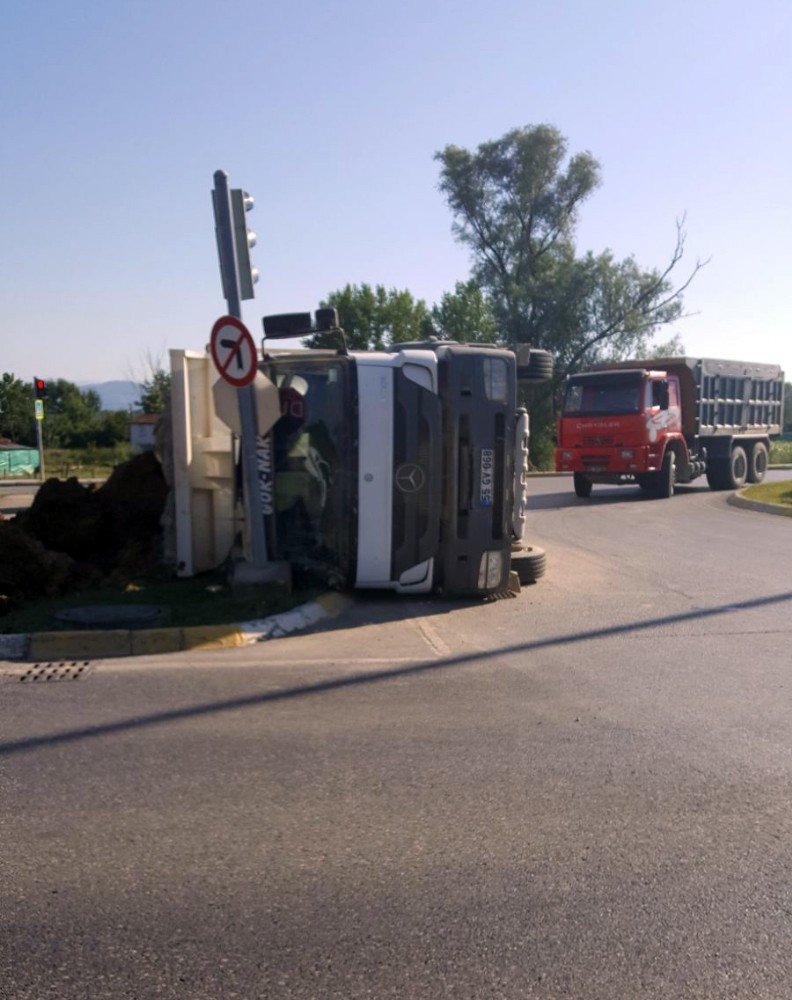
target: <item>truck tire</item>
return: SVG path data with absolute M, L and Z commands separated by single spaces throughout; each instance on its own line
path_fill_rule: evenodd
M 517 573 L 521 584 L 533 584 L 546 573 L 546 554 L 544 550 L 535 546 L 529 546 L 521 553 L 512 555 L 511 569 Z
M 748 474 L 748 461 L 745 450 L 742 446 L 737 445 L 733 447 L 728 457 L 708 460 L 706 473 L 708 484 L 712 490 L 731 490 L 738 489 L 744 485 Z
M 547 351 L 539 349 L 530 349 L 528 363 L 517 367 L 517 377 L 519 381 L 547 381 L 553 377 L 553 359 L 551 354 Z
M 762 442 L 755 442 L 751 450 L 748 463 L 747 478 L 748 482 L 753 483 L 759 483 L 763 481 L 767 470 L 768 462 L 768 450 L 766 445 Z
M 706 469 L 706 477 L 709 487 L 713 490 L 717 491 L 729 489 L 729 459 L 708 459 Z
M 658 497 L 666 499 L 672 497 L 674 493 L 674 487 L 676 479 L 676 465 L 675 454 L 669 447 L 664 454 L 661 470 L 657 473 L 656 486 L 655 492 Z
M 748 461 L 745 450 L 742 446 L 736 446 L 732 448 L 729 460 L 729 481 L 728 486 L 732 489 L 738 489 L 744 485 L 748 474 Z
M 573 474 L 574 488 L 575 494 L 581 498 L 586 498 L 590 497 L 592 490 L 593 483 L 583 475 L 580 473 L 576 472 Z

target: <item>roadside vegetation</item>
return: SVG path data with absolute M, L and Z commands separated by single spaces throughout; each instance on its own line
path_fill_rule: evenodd
M 792 464 L 792 440 L 776 441 L 771 443 L 769 459 L 771 464 Z
M 56 612 L 89 605 L 124 607 L 147 605 L 160 607 L 165 611 L 161 627 L 225 624 L 259 619 L 288 610 L 314 598 L 319 591 L 309 590 L 289 592 L 277 585 L 250 585 L 231 588 L 220 572 L 189 579 L 150 579 L 140 578 L 125 584 L 90 588 L 68 595 L 31 600 L 14 610 L 0 617 L 0 633 L 10 634 L 69 629 L 75 628 L 58 622 Z
M 777 506 L 792 517 L 792 479 L 783 482 L 765 483 L 753 485 L 742 491 L 742 495 L 748 499 Z
M 107 479 L 114 468 L 132 457 L 133 451 L 128 442 L 120 442 L 111 447 L 103 448 L 92 446 L 76 449 L 45 449 L 45 473 L 48 478 L 52 476 L 61 479 L 76 477 L 80 479 Z

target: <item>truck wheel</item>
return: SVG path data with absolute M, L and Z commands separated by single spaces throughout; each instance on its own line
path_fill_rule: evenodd
M 730 488 L 729 477 L 729 459 L 707 459 L 706 476 L 708 484 L 711 489 L 716 491 L 725 490 Z
M 766 445 L 762 442 L 756 442 L 751 450 L 748 466 L 747 477 L 748 482 L 753 483 L 759 483 L 763 481 L 767 470 L 768 462 L 768 450 Z
M 573 475 L 575 493 L 578 497 L 587 498 L 591 495 L 592 489 L 592 482 L 580 473 L 575 472 Z
M 656 486 L 656 493 L 659 498 L 669 498 L 673 496 L 676 476 L 676 471 L 675 454 L 670 448 L 665 453 L 661 469 L 657 475 Z
M 729 461 L 729 488 L 733 489 L 737 489 L 743 486 L 746 480 L 748 473 L 748 462 L 745 450 L 740 446 L 736 446 L 732 449 Z
M 511 564 L 512 568 L 517 574 L 521 584 L 533 584 L 546 572 L 546 554 L 544 550 L 535 546 L 528 546 L 524 552 L 518 555 L 513 555 Z
M 527 365 L 518 365 L 517 372 L 517 378 L 521 381 L 547 381 L 553 377 L 553 358 L 549 351 L 538 349 L 530 349 Z

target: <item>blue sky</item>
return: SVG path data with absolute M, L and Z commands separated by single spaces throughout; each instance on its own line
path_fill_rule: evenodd
M 257 337 L 263 313 L 312 309 L 331 289 L 363 281 L 407 289 L 431 303 L 469 274 L 468 252 L 454 242 L 432 154 L 450 142 L 471 148 L 516 126 L 550 122 L 568 137 L 570 151 L 590 150 L 602 164 L 603 184 L 581 211 L 578 248 L 633 254 L 644 267 L 663 266 L 674 246 L 676 219 L 687 213 L 687 265 L 712 257 L 685 296 L 691 317 L 675 325 L 689 353 L 782 363 L 792 377 L 790 162 L 792 158 L 792 6 L 787 2 L 570 2 L 369 2 L 207 3 L 203 0 L 123 3 L 70 0 L 13 0 L 5 6 L 1 66 L 4 254 L 0 273 L 1 371 L 90 382 L 142 373 L 144 354 L 163 355 L 168 347 L 200 348 L 223 310 L 209 192 L 218 166 L 257 199 L 250 223 L 260 237 L 253 256 L 262 274 L 255 301 L 244 304 L 245 319 Z

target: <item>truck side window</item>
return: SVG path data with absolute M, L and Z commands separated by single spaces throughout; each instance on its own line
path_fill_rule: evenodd
M 652 381 L 652 407 L 656 406 L 663 410 L 668 409 L 669 403 L 669 385 L 667 381 Z

